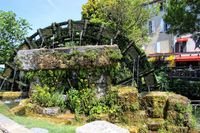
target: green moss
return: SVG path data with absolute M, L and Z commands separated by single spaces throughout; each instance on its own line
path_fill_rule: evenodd
M 167 99 L 168 97 L 166 93 L 158 92 L 152 92 L 150 93 L 149 93 L 143 96 L 142 101 L 141 99 L 141 104 L 144 108 L 145 109 L 147 110 L 148 114 L 151 118 L 164 118 L 165 110 Z

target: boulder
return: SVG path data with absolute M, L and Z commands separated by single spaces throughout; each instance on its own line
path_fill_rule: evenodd
M 142 97 L 141 102 L 142 109 L 143 107 L 147 112 L 148 116 L 151 118 L 164 118 L 164 114 L 167 100 L 168 98 L 168 94 L 165 92 L 151 92 L 146 94 L 145 93 Z
M 35 109 L 33 109 L 37 112 L 36 113 L 40 114 L 53 116 L 58 115 L 61 111 L 60 107 L 45 107 L 35 106 Z
M 176 94 L 170 94 L 167 103 L 166 120 L 171 124 L 178 126 L 186 126 L 192 128 L 193 128 L 194 124 L 193 121 L 194 123 L 192 116 L 192 112 L 191 101 L 186 97 Z
M 188 105 L 189 107 L 191 102 L 187 97 L 177 94 L 171 93 L 168 98 L 167 104 L 168 108 L 166 109 L 171 110 L 179 112 L 183 111 L 188 109 Z
M 139 109 L 139 102 L 138 97 L 139 93 L 138 95 L 138 90 L 134 87 L 129 86 L 123 87 L 124 86 L 119 86 L 118 89 L 118 94 L 119 102 L 124 105 L 124 110 L 127 111 L 135 111 Z
M 106 121 L 95 121 L 90 123 L 89 123 L 77 128 L 76 131 L 76 133 L 131 133 L 127 130 L 129 129 L 126 129 L 119 127 L 118 126 L 113 124 Z

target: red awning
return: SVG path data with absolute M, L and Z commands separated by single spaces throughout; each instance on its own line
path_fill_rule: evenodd
M 188 40 L 188 38 L 177 38 L 177 42 L 187 42 Z
M 193 56 L 187 55 L 189 56 L 176 56 L 175 59 L 176 62 L 180 62 L 193 61 L 200 61 L 200 56 L 198 55 L 191 55 Z

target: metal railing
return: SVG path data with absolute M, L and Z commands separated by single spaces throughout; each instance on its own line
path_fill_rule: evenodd
M 197 108 L 199 107 L 200 109 L 200 100 L 191 100 L 191 103 L 194 111 L 194 115 L 197 116 Z

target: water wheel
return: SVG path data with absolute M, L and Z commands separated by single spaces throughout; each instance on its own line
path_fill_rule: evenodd
M 133 41 L 131 41 L 120 33 L 120 31 L 116 31 L 108 27 L 106 27 L 102 24 L 98 24 L 92 23 L 86 20 L 77 21 L 67 20 L 69 21 L 58 23 L 54 23 L 47 27 L 42 29 L 38 29 L 36 33 L 24 39 L 24 43 L 20 45 L 16 52 L 23 49 L 36 49 L 45 48 L 49 49 L 53 48 L 64 47 L 72 44 L 77 45 L 83 46 L 88 45 L 108 45 L 117 44 L 119 47 L 124 57 L 123 57 L 122 61 L 126 63 L 127 67 L 133 72 L 132 76 L 131 76 L 114 84 L 125 84 L 129 83 L 134 80 L 137 81 L 138 86 L 140 86 L 142 77 L 144 77 L 145 82 L 148 87 L 154 87 L 155 83 L 155 78 L 153 73 L 153 69 L 151 69 L 148 61 L 144 52 L 141 52 L 139 48 L 135 45 Z M 24 72 L 17 69 L 14 63 L 14 58 L 16 54 L 13 57 L 13 61 L 9 62 L 5 63 L 6 67 L 3 74 L 0 75 L 0 89 L 5 88 L 9 88 L 10 90 L 14 90 L 18 91 L 21 90 L 23 91 L 29 89 L 29 84 L 24 76 Z

